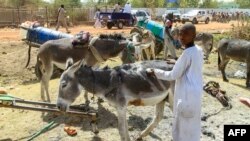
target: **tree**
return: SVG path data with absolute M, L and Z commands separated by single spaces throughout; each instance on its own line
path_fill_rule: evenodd
M 25 7 L 34 8 L 38 8 L 40 6 L 45 5 L 43 4 L 47 3 L 42 0 L 0 0 L 0 2 L 1 6 L 6 7 L 16 7 L 14 8 L 19 7 Z
M 200 7 L 205 8 L 218 8 L 218 1 L 216 0 L 203 0 L 203 1 L 200 5 Z
M 198 7 L 200 0 L 179 0 L 180 7 L 183 8 L 187 8 Z
M 58 7 L 63 4 L 64 5 L 66 6 L 64 7 L 81 7 L 82 5 L 81 0 L 54 0 L 53 5 L 54 3 L 54 7 Z
M 248 0 L 234 0 L 236 3 L 240 5 L 240 8 L 249 8 L 250 6 L 250 1 Z

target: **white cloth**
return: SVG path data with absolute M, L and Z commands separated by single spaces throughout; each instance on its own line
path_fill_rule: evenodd
M 123 13 L 131 13 L 131 4 L 130 3 L 126 3 L 124 7 L 124 9 Z
M 201 103 L 202 93 L 203 81 L 202 76 L 203 56 L 202 49 L 196 46 L 185 49 L 184 51 L 177 61 L 172 71 L 165 71 L 158 69 L 154 70 L 155 74 L 158 79 L 167 80 L 176 80 L 174 96 L 174 107 L 173 111 L 174 113 L 173 130 L 172 128 L 173 134 L 173 141 L 200 141 L 201 129 Z
M 94 19 L 96 20 L 94 26 L 96 28 L 101 28 L 102 24 L 101 26 L 100 16 L 99 18 L 100 14 L 100 11 L 97 11 L 95 14 Z

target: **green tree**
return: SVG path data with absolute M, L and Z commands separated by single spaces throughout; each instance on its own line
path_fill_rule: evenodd
M 203 1 L 200 6 L 200 7 L 205 8 L 218 8 L 218 1 L 216 0 L 203 0 Z
M 199 5 L 200 0 L 179 0 L 179 4 L 181 8 L 187 8 L 198 7 Z
M 0 3 L 2 7 L 16 7 L 14 8 L 19 7 L 23 7 L 38 8 L 40 6 L 46 5 L 44 4 L 47 3 L 42 0 L 0 0 Z
M 240 5 L 240 8 L 248 8 L 249 10 L 250 6 L 250 1 L 248 0 L 234 0 L 236 3 Z
M 55 0 L 53 1 L 54 7 L 58 7 L 63 4 L 66 6 L 64 7 L 81 7 L 82 5 L 81 0 Z

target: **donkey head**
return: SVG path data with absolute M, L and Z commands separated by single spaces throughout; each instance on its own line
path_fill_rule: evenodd
M 81 45 L 87 45 L 89 41 L 90 36 L 89 32 L 86 32 L 82 31 L 77 34 L 75 36 L 72 42 L 73 47 L 74 46 Z
M 67 61 L 66 69 L 63 73 L 60 78 L 59 91 L 57 102 L 57 106 L 59 110 L 66 112 L 69 109 L 70 103 L 71 105 L 80 94 L 83 88 L 80 84 L 81 79 L 79 78 L 85 78 L 83 79 L 89 82 L 88 80 L 91 75 L 92 70 L 91 67 L 86 66 L 82 61 L 76 62 L 78 63 L 73 64 L 72 61 Z
M 204 54 L 204 59 L 207 60 L 209 56 L 209 55 L 211 52 L 213 48 L 213 39 L 212 35 L 211 35 L 207 33 L 197 33 L 196 36 L 195 41 L 203 43 L 201 44 L 200 44 L 203 50 Z

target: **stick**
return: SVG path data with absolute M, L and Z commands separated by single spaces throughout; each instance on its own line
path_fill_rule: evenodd
M 52 112 L 58 114 L 70 114 L 74 115 L 79 116 L 90 118 L 92 118 L 96 116 L 96 113 L 89 113 L 83 112 L 73 111 L 69 111 L 65 113 L 62 112 L 56 109 L 44 108 L 40 108 L 27 106 L 11 105 L 6 105 L 0 104 L 0 107 L 12 108 L 17 109 L 31 110 L 34 111 L 49 112 Z
M 55 123 L 53 120 L 52 122 L 51 122 L 45 126 L 40 130 L 32 135 L 27 141 L 31 141 L 32 140 L 41 134 L 49 130 Z

